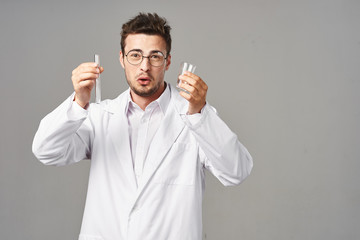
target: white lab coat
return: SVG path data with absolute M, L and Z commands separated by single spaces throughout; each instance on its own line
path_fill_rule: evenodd
M 188 240 L 198 240 L 202 238 L 202 201 L 204 189 L 204 168 L 208 169 L 226 186 L 239 184 L 249 175 L 253 165 L 251 156 L 244 146 L 238 141 L 237 137 L 217 115 L 214 109 L 207 103 L 202 111 L 200 121 L 194 125 L 188 119 L 187 113 L 188 102 L 180 96 L 177 91 L 169 85 L 171 92 L 171 100 L 163 120 L 151 143 L 145 163 L 143 174 L 137 187 L 133 167 L 129 141 L 128 124 L 125 110 L 127 102 L 126 93 L 113 100 L 106 100 L 98 104 L 91 104 L 87 111 L 73 103 L 73 95 L 42 120 L 33 142 L 33 152 L 42 163 L 49 165 L 66 165 L 85 159 L 91 159 L 91 164 L 86 202 L 79 240 Z

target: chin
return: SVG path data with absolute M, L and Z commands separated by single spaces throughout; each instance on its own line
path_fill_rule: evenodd
M 151 96 L 157 92 L 159 88 L 153 88 L 155 87 L 148 89 L 147 89 L 144 87 L 135 88 L 137 87 L 131 87 L 132 91 L 137 95 L 143 97 L 147 97 Z

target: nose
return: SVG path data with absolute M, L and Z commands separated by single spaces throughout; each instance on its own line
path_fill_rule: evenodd
M 140 66 L 142 71 L 143 71 L 147 72 L 150 68 L 151 64 L 150 66 L 150 61 L 149 57 L 146 57 L 144 56 Z

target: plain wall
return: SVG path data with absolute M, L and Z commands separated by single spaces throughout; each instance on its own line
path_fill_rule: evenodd
M 32 141 L 40 120 L 72 93 L 71 72 L 81 62 L 92 61 L 94 52 L 100 54 L 105 71 L 102 75 L 102 98 L 114 98 L 128 87 L 118 57 L 121 25 L 140 11 L 155 12 L 167 18 L 173 29 L 172 65 L 166 75 L 167 82 L 176 83 L 180 62 L 185 60 L 197 64 L 197 73 L 209 84 L 208 99 L 254 157 L 254 168 L 251 176 L 238 187 L 223 187 L 208 171 L 204 208 L 204 239 L 249 240 L 360 239 L 360 146 L 360 94 L 360 30 L 360 2 L 356 0 L 297 0 L 179 1 L 97 1 L 90 0 L 36 1 L 0 1 L 0 68 L 1 72 L 0 119 L 0 240 L 64 240 L 77 239 L 80 229 L 87 187 L 89 160 L 65 167 L 50 167 L 41 165 L 31 153 Z

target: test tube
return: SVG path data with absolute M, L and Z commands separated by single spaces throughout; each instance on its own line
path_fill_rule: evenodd
M 96 80 L 95 89 L 95 103 L 100 103 L 101 101 L 101 84 L 100 73 L 99 76 Z M 99 68 L 100 66 L 100 58 L 98 54 L 95 54 L 94 56 L 95 62 L 98 66 Z
M 186 62 L 182 62 L 180 67 L 180 71 L 179 76 L 185 73 L 185 71 L 190 71 L 188 72 L 194 73 L 196 68 L 196 66 L 190 63 Z M 177 82 L 176 87 L 180 90 L 185 92 L 189 94 L 189 92 L 188 91 L 184 89 L 179 87 L 179 85 L 182 81 L 179 79 L 177 79 Z

